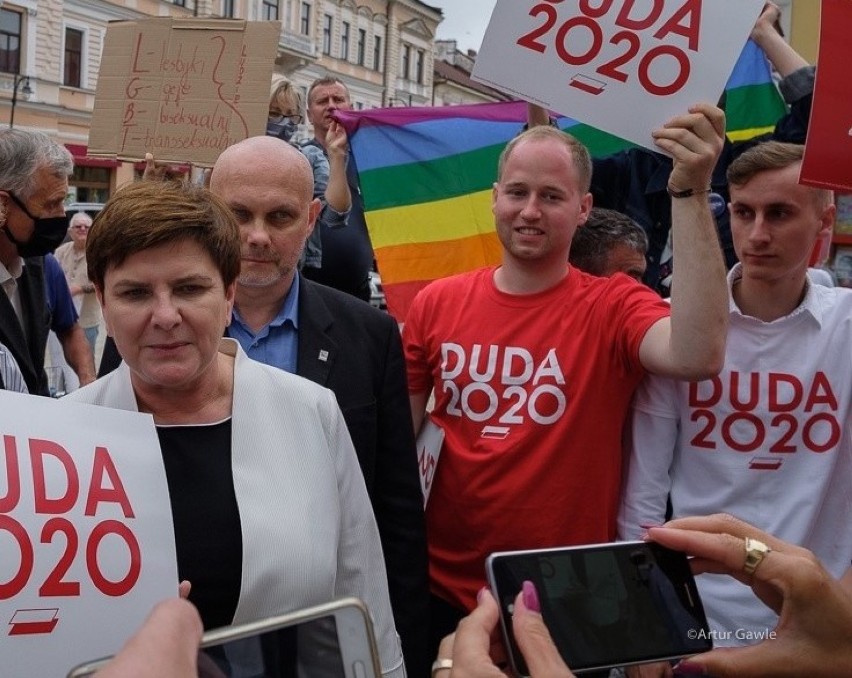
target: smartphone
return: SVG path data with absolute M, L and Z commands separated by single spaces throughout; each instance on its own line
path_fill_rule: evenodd
M 242 625 L 210 630 L 203 635 L 198 661 L 200 678 L 381 678 L 377 647 L 371 621 L 366 606 L 356 598 L 343 599 Z M 106 665 L 111 658 L 105 658 L 75 667 L 66 678 L 87 678 Z
M 580 673 L 654 661 L 672 660 L 712 649 L 711 636 L 696 585 L 685 555 L 650 542 L 618 542 L 614 543 L 552 549 L 493 553 L 486 561 L 487 579 L 500 607 L 502 632 L 513 670 L 518 677 L 528 675 L 526 664 L 516 645 L 512 631 L 512 614 L 514 601 L 525 580 L 531 581 L 537 589 L 543 618 L 561 655 L 573 672 Z

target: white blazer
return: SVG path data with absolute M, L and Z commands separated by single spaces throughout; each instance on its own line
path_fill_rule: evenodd
M 250 359 L 233 339 L 222 339 L 219 351 L 235 358 L 232 424 L 232 472 L 242 531 L 243 552 L 240 594 L 233 623 L 239 624 L 349 595 L 364 599 L 373 617 L 383 675 L 405 676 L 402 654 L 390 607 L 386 572 L 377 527 L 352 443 L 333 392 L 304 379 Z M 138 412 L 128 367 L 124 362 L 115 371 L 63 399 Z

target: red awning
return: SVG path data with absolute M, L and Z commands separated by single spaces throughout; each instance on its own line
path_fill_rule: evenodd
M 93 167 L 100 168 L 114 168 L 119 166 L 120 162 L 114 159 L 87 156 L 87 145 L 71 144 L 64 144 L 74 158 L 75 166 Z

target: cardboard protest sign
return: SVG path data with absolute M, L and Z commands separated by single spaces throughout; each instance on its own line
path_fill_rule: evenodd
M 88 148 L 89 155 L 107 155 L 128 159 L 142 159 L 149 151 L 159 160 L 211 165 L 226 147 L 247 137 L 264 133 L 268 110 L 270 82 L 280 34 L 280 24 L 276 22 L 250 22 L 234 20 L 152 18 L 141 20 L 112 22 L 108 25 L 99 75 Z
M 821 22 L 818 61 L 812 107 L 800 179 L 801 183 L 833 190 L 852 191 L 852 99 L 849 95 L 849 75 L 846 71 L 847 65 L 852 59 L 852 43 L 848 37 L 852 28 L 852 4 L 847 0 L 824 0 L 821 6 Z
M 498 0 L 475 65 L 472 78 L 656 151 L 651 132 L 672 117 L 685 113 L 690 105 L 702 101 L 717 102 L 765 0 Z
M 156 601 L 177 595 L 178 578 L 170 500 L 156 432 L 150 415 L 0 391 L 0 632 L 0 653 L 3 678 L 62 677 L 76 664 L 114 653 L 141 624 Z

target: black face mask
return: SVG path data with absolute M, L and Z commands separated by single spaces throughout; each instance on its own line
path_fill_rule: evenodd
M 1 229 L 9 240 L 16 245 L 19 255 L 24 258 L 29 257 L 43 256 L 55 250 L 63 241 L 67 233 L 69 222 L 69 216 L 40 218 L 32 215 L 22 201 L 11 192 L 7 192 L 9 197 L 30 219 L 34 223 L 33 233 L 27 242 L 20 242 L 12 234 L 7 222 Z
M 276 137 L 285 141 L 290 141 L 299 126 L 286 117 L 283 122 L 267 122 L 266 135 Z

